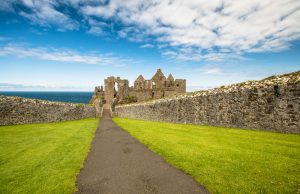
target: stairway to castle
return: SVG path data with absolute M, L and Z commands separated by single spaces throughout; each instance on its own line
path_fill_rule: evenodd
M 107 118 L 111 118 L 111 110 L 109 109 L 103 109 L 103 112 L 102 117 Z

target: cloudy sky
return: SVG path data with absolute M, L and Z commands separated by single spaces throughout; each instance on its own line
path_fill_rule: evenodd
M 210 1 L 202 0 L 110 0 L 5 0 L 0 3 L 0 90 L 54 90 L 91 91 L 95 85 L 101 85 L 105 77 L 113 75 L 129 79 L 131 84 L 139 74 L 143 74 L 145 78 L 150 79 L 157 69 L 161 67 L 166 75 L 172 73 L 175 78 L 186 78 L 189 91 L 219 86 L 242 81 L 259 79 L 275 74 L 291 72 L 300 70 L 300 0 L 228 0 L 222 1 L 214 0 Z

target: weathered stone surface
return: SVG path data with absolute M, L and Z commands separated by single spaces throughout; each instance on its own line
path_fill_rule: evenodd
M 122 79 L 118 76 L 117 78 L 113 76 L 107 77 L 104 81 L 104 88 L 99 86 L 95 87 L 95 93 L 89 103 L 93 103 L 98 98 L 102 98 L 102 102 L 105 98 L 104 108 L 110 109 L 113 104 L 113 102 L 122 103 L 122 104 L 128 102 L 128 98 L 134 97 L 138 102 L 142 101 L 154 99 L 158 99 L 166 97 L 172 97 L 186 93 L 186 79 L 178 79 L 174 80 L 174 77 L 170 74 L 167 79 L 164 75 L 161 69 L 157 69 L 156 74 L 149 80 L 145 80 L 143 76 L 141 75 L 136 79 L 133 86 L 129 87 L 129 83 L 127 79 Z
M 60 121 L 81 119 L 96 116 L 96 108 L 92 106 L 81 104 L 73 104 L 69 103 L 53 102 L 41 100 L 23 98 L 19 97 L 0 96 L 0 125 L 24 124 L 29 123 L 36 123 L 53 122 Z
M 296 72 L 290 74 L 275 76 L 259 81 L 249 81 L 228 86 L 223 86 L 219 88 L 191 93 L 174 98 L 156 100 L 147 102 L 124 105 L 117 106 L 114 114 L 119 117 L 171 122 L 210 125 L 230 127 L 235 127 L 249 129 L 256 129 L 286 133 L 300 133 L 300 72 Z

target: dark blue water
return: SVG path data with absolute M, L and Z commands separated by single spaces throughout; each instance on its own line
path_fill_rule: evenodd
M 17 96 L 26 98 L 30 98 L 46 100 L 51 101 L 69 102 L 72 103 L 88 103 L 91 98 L 93 94 L 92 92 L 32 92 L 12 91 L 0 91 L 0 95 L 11 96 Z

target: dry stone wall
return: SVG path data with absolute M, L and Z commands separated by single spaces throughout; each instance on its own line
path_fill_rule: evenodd
M 29 123 L 36 123 L 53 122 L 60 121 L 73 120 L 87 118 L 96 116 L 96 108 L 92 106 L 81 104 L 77 104 L 54 102 L 46 101 L 42 100 L 30 99 L 18 97 L 0 96 L 0 125 L 24 124 Z
M 300 72 L 296 72 L 290 74 L 275 76 L 259 81 L 250 81 L 205 91 L 201 91 L 174 98 L 118 106 L 116 108 L 115 115 L 119 117 L 148 120 L 181 123 L 234 127 L 249 129 L 255 129 L 286 133 L 300 133 Z

